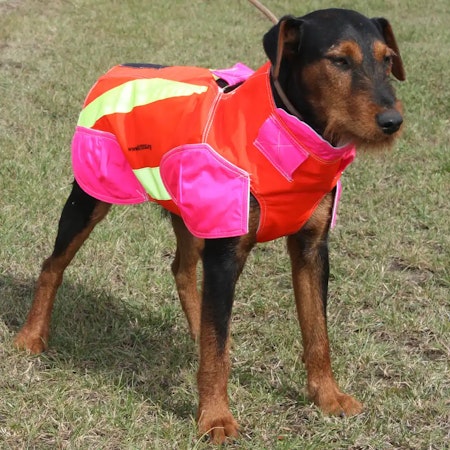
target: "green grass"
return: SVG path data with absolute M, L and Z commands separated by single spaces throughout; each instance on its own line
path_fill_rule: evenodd
M 256 68 L 265 60 L 260 41 L 270 23 L 243 0 L 220 2 L 196 0 L 183 2 L 171 1 L 0 0 L 0 449 L 204 449 L 209 445 L 198 439 L 194 420 L 196 404 L 196 348 L 190 341 L 169 270 L 175 244 L 167 221 L 152 206 L 116 207 L 94 234 L 68 271 L 55 308 L 49 353 L 34 358 L 14 350 L 11 340 L 24 319 L 41 262 L 49 253 L 62 205 L 69 192 L 71 177 L 69 143 L 82 102 L 93 81 L 113 64 L 132 61 L 224 67 L 240 60 Z M 449 369 L 450 163 L 448 56 L 450 9 L 447 1 L 334 1 L 333 6 L 351 7 L 371 16 L 386 16 L 393 24 L 405 64 L 408 80 L 396 86 L 406 108 L 406 131 L 394 150 L 384 155 L 360 155 L 345 175 L 338 227 L 331 236 L 332 270 L 329 307 L 329 327 L 335 372 L 341 387 L 364 402 L 367 410 L 359 417 L 344 420 L 322 416 L 304 395 L 305 374 L 301 361 L 301 340 L 294 311 L 288 263 L 282 240 L 256 248 L 239 283 L 233 321 L 233 370 L 230 382 L 231 409 L 243 427 L 240 441 L 228 448 L 261 449 L 449 449 L 450 373 Z M 266 0 L 266 4 L 278 15 L 293 13 L 299 15 L 331 4 L 325 1 Z

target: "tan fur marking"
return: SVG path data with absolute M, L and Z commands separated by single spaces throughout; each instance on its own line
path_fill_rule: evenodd
M 197 378 L 199 398 L 199 405 L 197 415 L 199 430 L 201 434 L 209 433 L 212 439 L 213 443 L 220 444 L 224 442 L 227 436 L 237 437 L 239 426 L 233 417 L 229 409 L 227 387 L 230 369 L 229 352 L 229 340 L 227 340 L 225 351 L 219 355 L 217 351 L 217 342 L 214 330 L 211 321 L 203 320 L 200 338 L 200 363 Z
M 193 340 L 197 340 L 200 332 L 201 301 L 197 286 L 197 267 L 200 256 L 204 246 L 204 240 L 194 237 L 189 231 L 180 217 L 172 214 L 172 225 L 176 236 L 177 246 L 175 258 L 172 264 L 172 272 L 174 276 L 178 294 L 183 310 L 187 319 L 191 336 Z
M 390 49 L 387 45 L 380 41 L 375 41 L 373 45 L 373 51 L 374 57 L 377 61 L 382 62 L 386 56 L 392 56 L 396 53 L 394 51 Z
M 337 45 L 332 47 L 328 53 L 329 56 L 344 57 L 350 57 L 354 63 L 359 64 L 363 63 L 363 54 L 361 48 L 356 42 L 348 40 L 350 41 L 344 41 Z

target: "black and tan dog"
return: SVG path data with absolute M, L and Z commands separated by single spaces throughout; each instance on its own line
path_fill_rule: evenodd
M 402 123 L 402 108 L 391 85 L 390 76 L 404 81 L 405 76 L 398 48 L 390 24 L 383 18 L 370 19 L 350 10 L 331 9 L 313 12 L 302 17 L 286 16 L 263 37 L 264 48 L 272 65 L 271 80 L 273 98 L 277 106 L 300 118 L 331 144 L 340 145 L 350 142 L 362 147 L 379 148 L 391 145 L 399 133 Z M 189 324 L 191 335 L 200 342 L 200 359 L 198 377 L 199 404 L 198 419 L 201 434 L 209 432 L 214 442 L 221 443 L 229 436 L 237 436 L 238 426 L 228 407 L 227 384 L 230 370 L 229 351 L 229 327 L 235 286 L 250 251 L 255 244 L 260 218 L 260 205 L 252 195 L 247 235 L 212 239 L 200 239 L 189 232 L 180 216 L 172 214 L 172 221 L 177 241 L 176 255 L 172 267 L 181 303 Z M 286 238 L 292 265 L 292 275 L 297 309 L 302 335 L 309 396 L 324 413 L 342 415 L 358 414 L 363 406 L 352 397 L 341 392 L 332 374 L 326 323 L 326 310 L 329 269 L 327 241 L 335 189 L 324 196 L 305 225 Z M 25 324 L 16 337 L 16 345 L 35 353 L 45 350 L 49 337 L 49 326 L 54 299 L 65 269 L 93 229 L 108 213 L 111 205 L 87 195 L 75 181 L 73 188 L 63 210 L 53 253 L 44 263 L 37 284 L 34 300 Z M 199 294 L 196 283 L 196 266 L 201 258 L 204 270 L 203 293 Z

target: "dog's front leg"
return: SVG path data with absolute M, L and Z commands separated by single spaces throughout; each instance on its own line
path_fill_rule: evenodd
M 326 319 L 326 307 L 329 269 L 327 240 L 333 195 L 329 194 L 322 202 L 306 225 L 295 235 L 288 237 L 288 248 L 291 259 L 293 283 L 296 301 L 297 311 L 302 333 L 304 352 L 303 359 L 306 367 L 308 390 L 309 396 L 322 411 L 329 414 L 344 415 L 353 415 L 362 411 L 362 405 L 352 397 L 341 392 L 332 374 Z
M 204 275 L 200 340 L 200 362 L 198 374 L 199 407 L 198 414 L 199 433 L 209 433 L 214 443 L 223 443 L 227 437 L 236 437 L 238 433 L 238 426 L 229 409 L 227 390 L 227 386 L 230 369 L 229 352 L 229 335 L 230 319 L 236 282 L 246 258 L 240 256 L 239 247 L 240 238 L 206 240 L 202 256 Z

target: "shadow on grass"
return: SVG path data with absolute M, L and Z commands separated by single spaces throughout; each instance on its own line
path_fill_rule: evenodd
M 195 344 L 190 340 L 178 300 L 170 298 L 167 307 L 143 308 L 131 305 L 100 290 L 89 290 L 85 286 L 65 281 L 59 290 L 53 314 L 49 351 L 42 356 L 44 366 L 50 369 L 70 370 L 83 374 L 87 372 L 98 373 L 110 383 L 120 388 L 129 388 L 137 394 L 168 411 L 185 418 L 194 413 L 196 406 L 196 392 L 194 387 L 192 394 L 192 403 L 183 396 L 172 395 L 179 386 L 186 383 L 186 371 L 195 372 L 197 356 Z M 34 289 L 34 280 L 20 280 L 10 276 L 0 275 L 0 309 L 2 320 L 14 335 L 23 323 L 30 305 Z
M 163 305 L 152 305 L 152 298 L 145 306 L 132 305 L 100 289 L 88 289 L 85 285 L 72 283 L 67 278 L 59 289 L 53 313 L 49 350 L 43 355 L 41 367 L 51 370 L 73 371 L 82 375 L 86 373 L 98 374 L 102 380 L 120 388 L 130 389 L 139 396 L 184 419 L 195 414 L 197 403 L 197 395 L 195 383 L 195 374 L 197 367 L 197 352 L 195 344 L 190 340 L 185 319 L 177 298 L 171 298 Z M 303 385 L 292 379 L 292 375 L 281 373 L 279 382 L 272 383 L 269 355 L 263 353 L 263 349 L 256 349 L 268 365 L 260 372 L 252 370 L 250 361 L 232 368 L 232 376 L 239 380 L 239 384 L 249 390 L 262 389 L 278 401 L 281 409 L 289 409 L 289 404 L 305 407 L 309 404 L 304 392 Z M 9 276 L 0 276 L 0 310 L 3 321 L 14 335 L 24 322 L 34 291 L 34 280 L 22 280 Z M 178 388 L 183 391 L 184 395 L 177 395 Z M 193 390 L 186 396 L 186 390 Z

